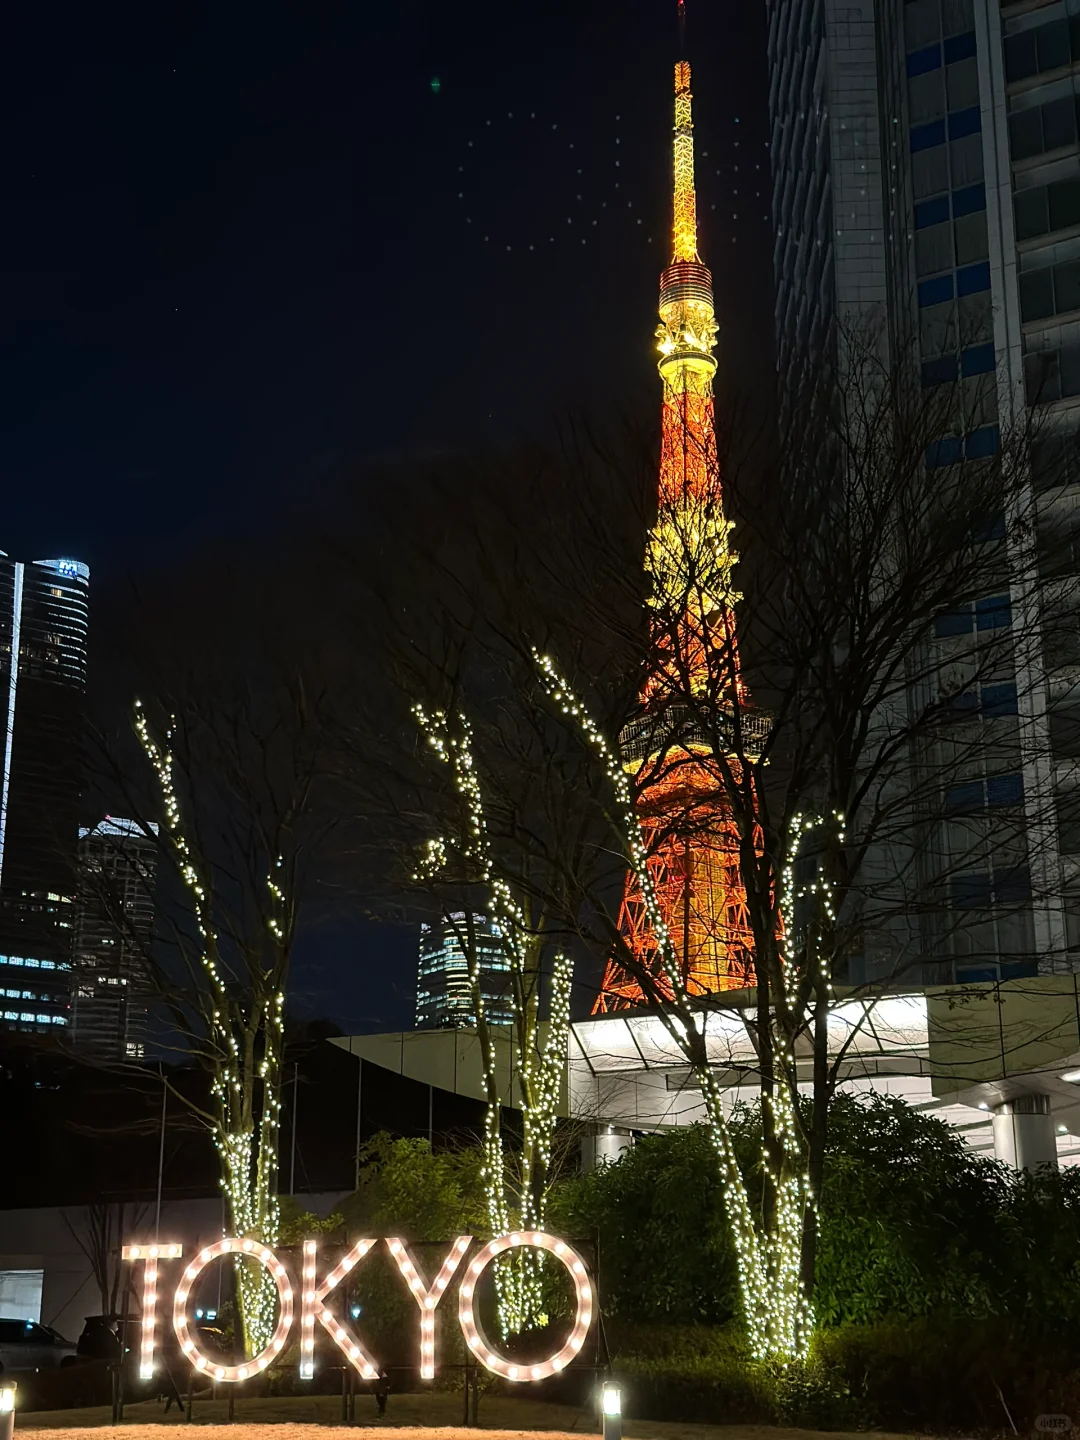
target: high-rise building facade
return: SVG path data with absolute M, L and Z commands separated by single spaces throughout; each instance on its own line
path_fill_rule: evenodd
M 509 991 L 509 970 L 504 945 L 490 918 L 484 915 L 455 912 L 439 923 L 422 925 L 417 985 L 416 1028 L 466 1027 L 474 1023 L 472 999 L 469 978 L 469 954 L 474 951 L 480 975 L 480 990 L 486 1017 L 491 1024 L 509 1025 L 513 1019 L 512 1003 Z
M 68 558 L 21 562 L 0 555 L 0 1029 L 55 1031 L 69 1022 L 72 947 L 76 914 L 79 807 L 82 781 L 84 696 L 86 683 L 89 572 L 86 564 Z
M 79 832 L 80 890 L 74 952 L 71 1029 L 71 1041 L 77 1050 L 101 1062 L 142 1059 L 145 1053 L 148 991 L 147 960 L 154 930 L 157 843 L 136 821 L 111 816 Z
M 924 387 L 957 386 L 965 424 L 927 451 L 927 466 L 974 462 L 997 454 L 1003 435 L 1031 431 L 1032 499 L 1038 510 L 1038 566 L 1064 578 L 1080 570 L 1080 472 L 1076 442 L 1080 394 L 1080 0 L 769 0 L 769 50 L 780 428 L 788 430 L 815 382 L 844 367 L 843 327 L 875 326 L 889 366 Z M 1041 615 L 1025 609 L 1014 579 L 942 616 L 935 638 L 943 667 L 958 650 L 1008 626 L 1016 640 L 1014 664 L 968 698 L 987 762 L 967 778 L 964 804 L 990 828 L 1008 813 L 1028 837 L 1025 867 L 989 865 L 952 881 L 952 903 L 979 911 L 980 924 L 927 951 L 926 979 L 975 980 L 1072 969 L 1080 959 L 1080 617 L 1069 583 L 1043 595 Z

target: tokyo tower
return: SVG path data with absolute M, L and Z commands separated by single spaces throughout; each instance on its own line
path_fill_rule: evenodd
M 730 523 L 724 518 L 714 419 L 715 323 L 711 272 L 698 257 L 690 66 L 682 60 L 675 67 L 672 261 L 660 277 L 658 344 L 663 391 L 658 516 L 649 539 L 646 566 L 651 582 L 650 665 L 638 712 L 619 737 L 623 764 L 638 780 L 637 808 L 659 903 L 690 996 L 745 986 L 751 973 L 752 941 L 738 859 L 739 838 L 715 765 L 715 754 L 695 717 L 694 699 L 709 697 L 727 726 L 737 699 L 744 750 L 749 748 L 748 734 L 764 731 L 765 716 L 748 714 L 735 655 L 735 595 L 729 582 L 736 557 L 729 548 Z M 656 978 L 653 996 L 647 996 L 629 964 L 610 959 L 594 1012 L 628 1009 L 669 993 L 637 881 L 629 875 L 621 908 L 620 929 L 637 968 Z

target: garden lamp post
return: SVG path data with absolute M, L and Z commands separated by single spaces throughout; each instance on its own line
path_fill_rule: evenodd
M 0 1382 L 0 1440 L 13 1440 L 16 1383 L 11 1381 Z
M 602 1388 L 602 1410 L 603 1440 L 622 1440 L 621 1387 L 616 1381 L 606 1380 Z

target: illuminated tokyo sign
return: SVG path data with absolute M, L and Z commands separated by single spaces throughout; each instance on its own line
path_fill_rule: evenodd
M 458 1318 L 466 1343 L 477 1360 L 490 1371 L 512 1381 L 541 1380 L 565 1368 L 580 1353 L 593 1320 L 594 1296 L 585 1263 L 568 1243 L 541 1231 L 520 1231 L 485 1243 L 469 1262 L 458 1289 Z M 184 1270 L 172 1294 L 172 1326 L 185 1358 L 197 1369 L 220 1382 L 242 1382 L 264 1371 L 286 1349 L 296 1316 L 296 1285 L 287 1263 L 270 1248 L 254 1240 L 225 1238 L 201 1249 Z M 565 1267 L 575 1288 L 576 1314 L 570 1334 L 557 1352 L 539 1363 L 516 1363 L 500 1355 L 490 1344 L 474 1308 L 476 1288 L 485 1270 L 498 1255 L 528 1246 L 553 1254 Z M 268 1270 L 278 1292 L 278 1320 L 264 1351 L 240 1364 L 226 1364 L 202 1352 L 189 1317 L 193 1290 L 201 1274 L 212 1261 L 230 1255 L 246 1258 Z M 303 1242 L 299 1290 L 300 1302 L 299 1370 L 301 1378 L 313 1378 L 316 1321 L 323 1328 L 364 1380 L 376 1379 L 381 1370 L 358 1336 L 337 1319 L 325 1303 L 349 1273 L 381 1241 L 363 1238 L 319 1281 L 316 1240 Z M 435 1313 L 474 1240 L 465 1234 L 454 1240 L 433 1282 L 426 1281 L 404 1240 L 392 1237 L 384 1241 L 419 1308 L 420 1377 L 431 1380 L 435 1374 Z M 158 1331 L 161 1262 L 183 1258 L 180 1244 L 124 1245 L 123 1259 L 144 1264 L 139 1374 L 145 1380 L 153 1377 Z

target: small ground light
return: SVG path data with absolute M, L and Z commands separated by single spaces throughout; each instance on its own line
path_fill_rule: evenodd
M 10 1382 L 0 1382 L 0 1440 L 12 1440 L 14 1429 L 14 1414 L 16 1390 L 16 1383 Z
M 622 1429 L 621 1424 L 621 1388 L 618 1383 L 606 1380 L 602 1389 L 603 1440 L 621 1440 Z

